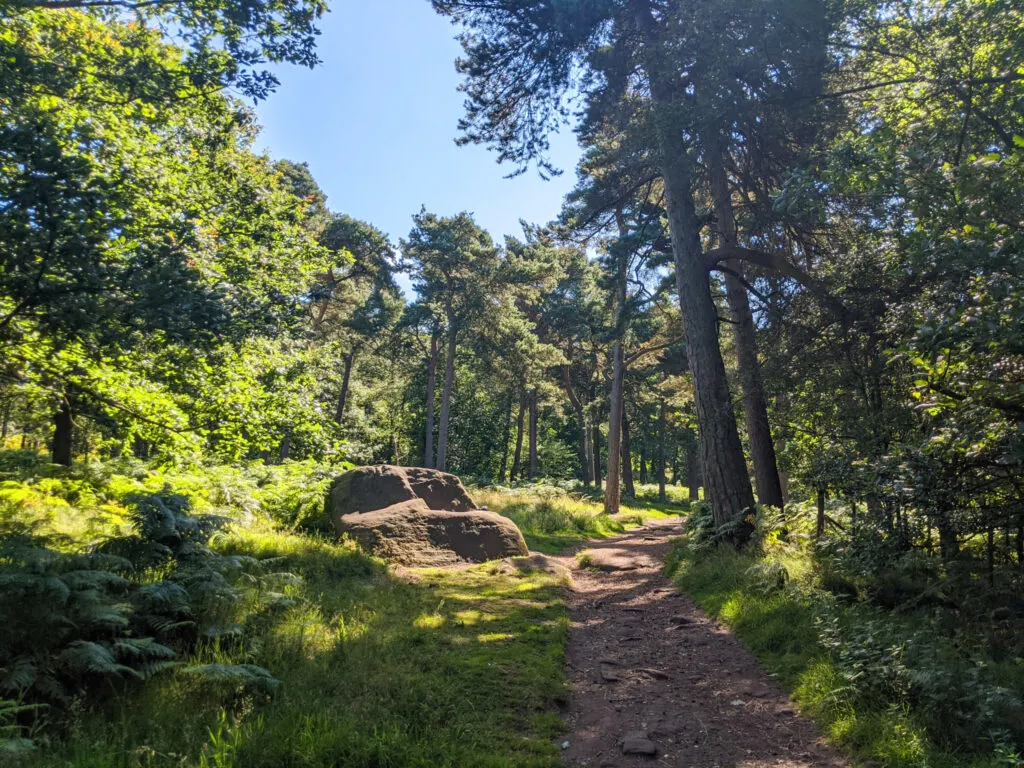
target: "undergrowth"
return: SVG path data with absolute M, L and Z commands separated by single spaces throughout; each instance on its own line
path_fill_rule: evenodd
M 27 768 L 58 766 L 76 768 L 280 768 L 292 766 L 559 766 L 555 736 L 562 726 L 557 710 L 566 693 L 562 665 L 567 629 L 562 582 L 541 572 L 507 574 L 487 564 L 458 571 L 416 571 L 401 578 L 350 543 L 322 535 L 322 483 L 337 471 L 308 465 L 163 469 L 126 461 L 65 470 L 20 458 L 0 487 L 0 519 L 6 527 L 0 565 L 22 592 L 5 588 L 0 630 L 0 678 L 10 683 L 0 693 L 0 758 Z
M 930 768 L 1024 766 L 1024 668 L 1021 623 L 1006 612 L 984 609 L 986 588 L 977 583 L 960 585 L 935 559 L 919 552 L 886 553 L 883 567 L 867 556 L 865 543 L 842 547 L 827 537 L 817 542 L 808 534 L 809 511 L 796 504 L 787 515 L 759 514 L 757 539 L 742 553 L 712 541 L 708 508 L 699 504 L 688 522 L 688 532 L 668 557 L 667 569 L 702 608 L 731 626 L 739 638 L 792 693 L 802 711 L 819 721 L 834 741 L 862 764 L 895 768 Z

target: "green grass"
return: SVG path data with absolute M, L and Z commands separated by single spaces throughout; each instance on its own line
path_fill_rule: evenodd
M 830 739 L 853 759 L 855 764 L 883 768 L 989 768 L 1024 765 L 1011 748 L 999 747 L 991 754 L 967 754 L 950 746 L 942 747 L 930 735 L 918 713 L 881 695 L 873 697 L 853 690 L 859 683 L 843 671 L 821 625 L 823 613 L 835 617 L 846 626 L 866 626 L 870 620 L 882 622 L 897 636 L 911 637 L 916 627 L 912 617 L 894 617 L 862 605 L 837 603 L 820 590 L 810 548 L 798 542 L 788 544 L 770 536 L 757 552 L 738 553 L 728 546 L 705 552 L 681 540 L 670 555 L 666 566 L 681 588 L 706 611 L 727 624 L 746 647 L 757 655 L 764 667 L 788 689 L 802 712 L 818 721 Z M 781 587 L 776 580 L 780 565 L 789 577 Z
M 61 713 L 43 714 L 21 733 L 34 739 L 38 749 L 18 764 L 31 768 L 286 768 L 304 766 L 560 766 L 557 737 L 563 728 L 558 708 L 565 701 L 564 652 L 568 633 L 563 584 L 556 576 L 537 572 L 504 574 L 494 563 L 450 571 L 416 570 L 397 573 L 354 547 L 297 527 L 318 518 L 316 504 L 330 470 L 301 464 L 268 469 L 255 465 L 164 470 L 129 461 L 77 466 L 72 472 L 46 465 L 8 469 L 0 479 L 0 521 L 21 521 L 42 533 L 58 535 L 71 552 L 126 532 L 131 495 L 168 487 L 189 497 L 197 511 L 225 515 L 234 522 L 213 543 L 221 553 L 278 559 L 271 570 L 299 576 L 273 585 L 253 580 L 239 601 L 215 608 L 220 626 L 244 625 L 242 635 L 200 645 L 187 664 L 260 665 L 282 682 L 273 698 L 172 669 L 143 684 L 85 694 Z M 603 515 L 599 501 L 559 493 L 473 491 L 479 502 L 518 521 L 533 549 L 553 553 L 592 539 L 614 535 L 646 520 L 679 514 L 679 506 L 627 502 L 615 518 Z
M 671 503 L 661 503 L 644 500 L 623 499 L 620 513 L 614 516 L 604 515 L 601 501 L 584 495 L 552 494 L 540 494 L 530 488 L 497 490 L 473 488 L 470 492 L 476 502 L 515 521 L 522 532 L 531 550 L 548 554 L 559 554 L 572 547 L 580 545 L 590 540 L 610 537 L 651 520 L 675 517 L 685 512 L 685 507 Z
M 183 675 L 172 674 L 137 695 L 112 701 L 106 711 L 67 722 L 67 741 L 41 753 L 28 765 L 102 768 L 128 766 L 180 766 L 265 768 L 352 766 L 559 766 L 554 739 L 561 726 L 556 707 L 566 697 L 562 665 L 567 628 L 562 585 L 554 577 L 540 573 L 504 575 L 488 564 L 458 571 L 416 571 L 402 579 L 351 547 L 294 534 L 250 528 L 237 529 L 217 544 L 228 553 L 284 558 L 280 567 L 302 576 L 302 582 L 287 589 L 295 606 L 261 625 L 259 633 L 231 648 L 210 648 L 201 655 L 200 661 L 262 664 L 283 682 L 279 695 L 261 702 L 238 692 L 199 686 Z M 241 614 L 260 610 L 260 595 L 253 594 Z

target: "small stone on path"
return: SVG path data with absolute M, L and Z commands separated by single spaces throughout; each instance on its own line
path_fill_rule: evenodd
M 617 682 L 621 680 L 620 675 L 613 669 L 606 665 L 601 665 L 600 672 L 602 680 L 606 682 Z
M 661 670 L 652 668 L 640 668 L 638 671 L 656 679 L 663 680 L 668 679 L 669 675 L 665 672 Z
M 657 747 L 655 743 L 648 738 L 648 734 L 644 731 L 628 732 L 623 740 L 622 751 L 624 755 L 644 755 L 653 756 L 657 754 Z

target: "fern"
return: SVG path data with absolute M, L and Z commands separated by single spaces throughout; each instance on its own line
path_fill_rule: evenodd
M 213 664 L 183 668 L 181 656 L 193 652 L 200 641 L 243 643 L 250 633 L 227 619 L 246 593 L 236 584 L 245 578 L 252 593 L 259 594 L 263 617 L 278 613 L 295 602 L 282 592 L 302 582 L 297 575 L 277 570 L 282 558 L 259 559 L 240 555 L 223 556 L 210 548 L 210 540 L 224 524 L 224 518 L 191 515 L 188 498 L 167 492 L 133 497 L 132 535 L 110 538 L 88 551 L 70 551 L 70 541 L 40 534 L 38 526 L 0 523 L 0 693 L 31 705 L 45 705 L 58 714 L 75 699 L 89 706 L 96 702 L 91 692 L 111 688 L 94 684 L 98 678 L 121 681 L 117 689 L 126 692 L 154 676 L 177 668 L 200 684 L 271 695 L 279 684 L 269 671 L 258 666 Z M 29 747 L 18 729 L 2 718 L 9 709 L 0 709 L 0 756 Z M 67 486 L 64 493 L 95 496 L 92 490 Z
M 235 665 L 217 664 L 206 664 L 181 669 L 181 673 L 203 684 L 244 690 L 248 692 L 258 693 L 270 696 L 274 694 L 280 685 L 280 681 L 273 677 L 270 672 L 259 666 L 248 664 Z

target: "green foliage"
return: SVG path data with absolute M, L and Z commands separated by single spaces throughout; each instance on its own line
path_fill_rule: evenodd
M 951 586 L 941 580 L 936 559 L 910 552 L 897 559 L 879 559 L 872 554 L 873 540 L 847 548 L 841 535 L 816 543 L 805 533 L 813 517 L 799 506 L 784 515 L 760 513 L 756 541 L 747 553 L 708 544 L 707 527 L 698 521 L 668 557 L 667 568 L 702 607 L 729 624 L 748 648 L 792 690 L 799 705 L 826 725 L 832 737 L 856 756 L 886 766 L 991 766 L 1020 749 L 1024 680 L 1019 662 L 1001 652 L 992 633 L 993 619 L 965 618 L 949 596 Z M 970 600 L 978 601 L 976 582 Z
M 224 606 L 241 600 L 244 591 L 230 582 L 242 574 L 265 571 L 266 565 L 254 559 L 222 555 L 207 547 L 211 538 L 224 524 L 223 518 L 191 515 L 187 498 L 165 492 L 134 497 L 131 515 L 132 535 L 109 537 L 98 546 L 82 551 L 64 537 L 39 535 L 32 526 L 13 520 L 6 522 L 0 540 L 0 693 L 45 708 L 48 721 L 78 701 L 96 707 L 110 692 L 123 691 L 182 664 L 178 657 L 222 636 L 213 624 L 225 614 Z M 201 680 L 249 687 L 269 695 L 277 683 L 267 671 L 255 666 L 200 667 L 183 671 Z

